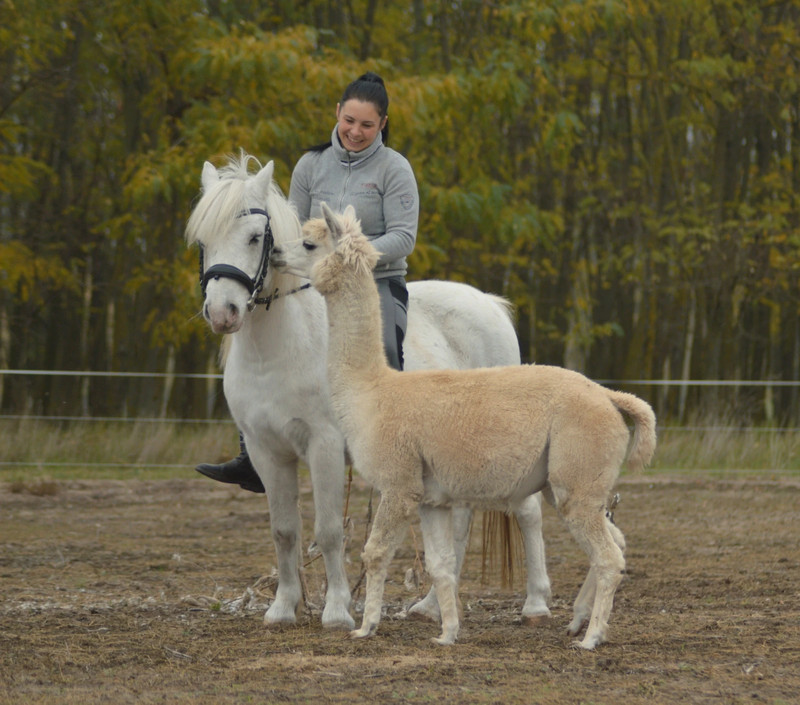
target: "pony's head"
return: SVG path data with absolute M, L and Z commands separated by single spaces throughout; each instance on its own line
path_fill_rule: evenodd
M 359 274 L 371 273 L 380 257 L 374 247 L 362 233 L 361 226 L 353 207 L 348 205 L 342 214 L 335 213 L 323 202 L 321 208 L 324 217 L 307 221 L 302 228 L 302 238 L 274 247 L 273 262 L 280 269 L 311 280 L 314 287 L 323 293 L 333 284 L 331 278 L 335 271 L 345 270 Z
M 269 306 L 279 286 L 278 277 L 286 279 L 288 275 L 280 275 L 268 263 L 275 245 L 300 238 L 300 224 L 295 212 L 273 181 L 273 161 L 262 167 L 256 158 L 243 152 L 239 158 L 232 157 L 226 166 L 218 170 L 209 162 L 205 162 L 202 174 L 202 194 L 187 223 L 186 243 L 199 245 L 201 261 L 201 285 L 205 298 L 203 314 L 215 333 L 234 333 L 239 330 L 248 311 L 261 303 Z M 287 291 L 293 287 L 294 281 L 282 281 L 279 289 Z M 257 173 L 250 173 L 251 162 L 258 167 Z

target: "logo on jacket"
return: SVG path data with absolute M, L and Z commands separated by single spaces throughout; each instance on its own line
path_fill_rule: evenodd
M 408 193 L 400 195 L 400 201 L 401 207 L 405 210 L 411 210 L 414 206 L 415 202 L 415 198 L 413 194 Z

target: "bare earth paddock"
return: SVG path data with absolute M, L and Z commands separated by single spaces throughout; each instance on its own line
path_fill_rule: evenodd
M 434 625 L 401 619 L 400 610 L 428 586 L 403 585 L 406 570 L 415 566 L 420 536 L 409 533 L 387 585 L 387 614 L 375 638 L 355 642 L 341 632 L 324 632 L 319 625 L 320 559 L 307 566 L 308 604 L 296 627 L 268 630 L 262 622 L 274 560 L 264 497 L 213 483 L 187 472 L 182 479 L 159 481 L 60 481 L 26 488 L 0 481 L 0 703 L 92 704 L 97 703 L 190 703 L 194 705 L 234 703 L 649 703 L 796 703 L 800 694 L 800 484 L 796 480 L 734 481 L 648 474 L 622 478 L 617 521 L 628 539 L 628 574 L 619 591 L 611 623 L 610 642 L 591 654 L 572 649 L 564 630 L 587 562 L 550 508 L 545 508 L 545 538 L 553 590 L 553 619 L 533 629 L 518 624 L 523 598 L 520 578 L 512 591 L 501 589 L 497 578 L 481 583 L 480 530 L 474 530 L 460 591 L 465 614 L 458 644 L 439 648 L 428 640 L 439 633 Z M 351 495 L 350 585 L 358 581 L 369 492 L 356 481 Z M 310 490 L 305 482 L 301 499 L 308 534 L 313 523 Z

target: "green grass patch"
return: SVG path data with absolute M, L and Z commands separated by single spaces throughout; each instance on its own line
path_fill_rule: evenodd
M 24 420 L 0 420 L 0 479 L 12 482 L 29 482 L 34 479 L 164 479 L 187 476 L 199 462 L 221 462 L 238 454 L 238 435 L 233 422 L 223 421 L 213 424 L 137 421 L 127 422 L 117 421 L 109 422 L 87 421 L 56 422 Z
M 66 479 L 166 479 L 194 476 L 193 466 L 202 462 L 222 462 L 238 454 L 238 436 L 234 424 L 227 420 L 211 424 L 168 421 L 82 421 L 56 422 L 40 420 L 0 420 L 0 479 L 35 492 L 46 493 L 48 481 Z M 655 458 L 648 472 L 687 474 L 702 476 L 771 479 L 800 476 L 800 430 L 737 425 L 717 419 L 704 419 L 685 426 L 666 426 L 659 428 L 659 440 Z

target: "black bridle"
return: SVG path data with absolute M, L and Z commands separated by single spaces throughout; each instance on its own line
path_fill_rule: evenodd
M 277 296 L 277 290 L 267 297 L 259 297 L 268 270 L 269 260 L 274 244 L 274 238 L 271 227 L 270 217 L 266 210 L 257 208 L 251 208 L 240 213 L 238 217 L 242 217 L 250 215 L 263 215 L 266 219 L 263 235 L 262 250 L 259 264 L 255 277 L 251 277 L 244 271 L 232 265 L 226 264 L 215 264 L 204 272 L 204 255 L 203 246 L 200 244 L 200 280 L 201 290 L 204 296 L 209 281 L 224 278 L 231 278 L 244 286 L 250 295 L 247 305 L 248 310 L 252 311 L 256 305 L 265 304 L 269 307 L 271 303 Z
M 224 264 L 217 264 L 204 271 L 204 253 L 202 243 L 199 249 L 199 274 L 201 290 L 205 297 L 208 282 L 212 279 L 231 278 L 243 285 L 248 291 L 250 295 L 247 304 L 248 311 L 252 311 L 257 305 L 265 305 L 268 311 L 273 300 L 310 288 L 310 283 L 301 286 L 281 294 L 277 288 L 270 295 L 259 298 L 268 269 L 270 256 L 274 247 L 274 237 L 272 232 L 270 216 L 266 210 L 257 208 L 251 208 L 240 213 L 237 217 L 243 217 L 249 215 L 262 215 L 266 217 L 260 262 L 256 275 L 252 278 L 242 270 L 232 265 Z

